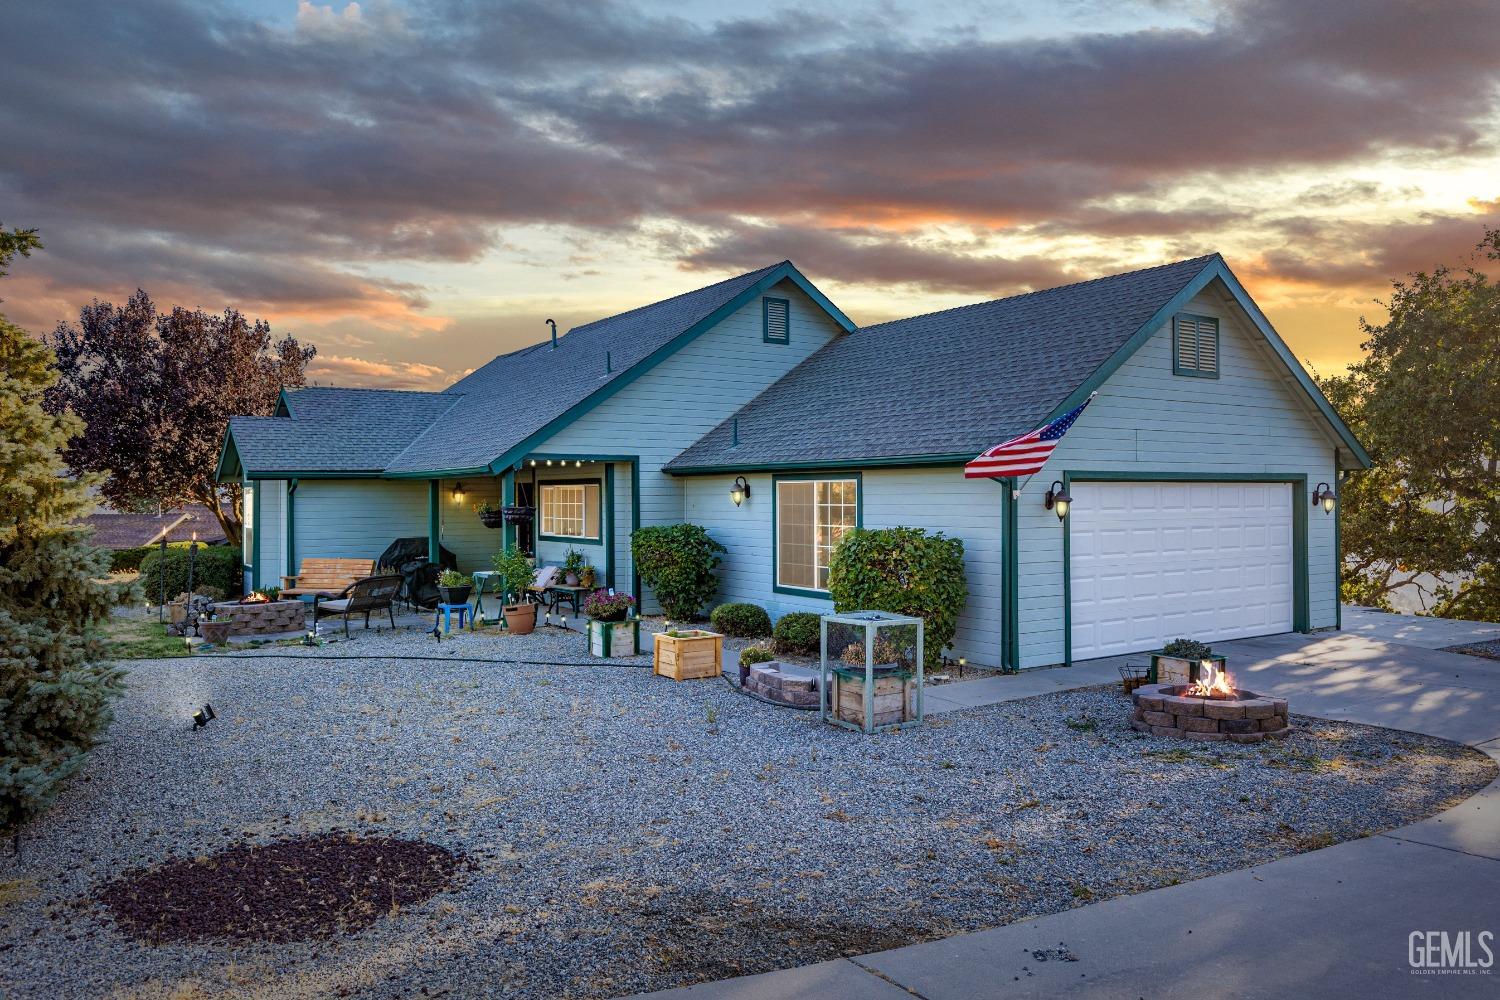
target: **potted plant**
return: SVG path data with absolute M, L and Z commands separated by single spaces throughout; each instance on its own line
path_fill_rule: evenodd
M 526 602 L 527 590 L 535 579 L 535 568 L 531 559 L 519 547 L 512 545 L 494 556 L 492 561 L 496 572 L 501 576 L 505 603 L 502 610 L 508 630 L 517 636 L 531 633 L 535 629 L 537 604 Z
M 500 528 L 506 523 L 505 508 L 488 500 L 484 500 L 472 505 L 474 511 L 483 525 L 488 528 L 495 529 Z
M 627 617 L 636 600 L 632 595 L 599 589 L 590 594 L 583 603 L 583 611 L 589 619 L 588 626 L 589 646 L 592 654 L 603 657 L 636 655 L 639 649 L 639 620 Z
M 587 565 L 585 558 L 577 549 L 570 547 L 567 552 L 563 561 L 564 583 L 568 586 L 579 586 L 582 571 Z
M 515 525 L 531 523 L 534 515 L 534 507 L 514 505 L 501 508 L 503 516 L 504 523 Z
M 1208 644 L 1198 641 L 1179 637 L 1152 654 L 1152 662 L 1150 672 L 1150 683 L 1185 685 L 1191 683 L 1198 678 L 1200 666 L 1205 660 L 1222 670 L 1227 657 L 1214 654 Z
M 467 603 L 472 589 L 472 577 L 450 569 L 444 569 L 439 576 L 438 583 L 442 603 L 455 605 Z
M 597 580 L 597 570 L 591 565 L 585 565 L 579 573 L 580 586 L 591 589 L 595 588 Z

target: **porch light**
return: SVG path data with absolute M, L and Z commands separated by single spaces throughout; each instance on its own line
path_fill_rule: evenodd
M 535 467 L 537 463 L 534 458 L 529 460 L 530 467 Z
M 550 467 L 551 466 L 553 465 L 553 460 L 549 458 L 546 462 L 546 465 Z
M 455 503 L 462 503 L 465 497 L 465 492 L 462 482 L 457 482 L 451 490 L 451 495 Z
M 748 483 L 742 475 L 735 479 L 730 491 L 730 497 L 735 506 L 739 507 L 745 499 L 749 498 L 751 491 Z
M 1325 482 L 1320 482 L 1313 492 L 1311 500 L 1313 507 L 1322 506 L 1326 514 L 1331 514 L 1334 510 L 1336 503 L 1336 497 L 1331 487 Z
M 1045 495 L 1044 500 L 1044 508 L 1055 511 L 1060 521 L 1066 519 L 1071 503 L 1071 499 L 1060 480 L 1054 482 Z

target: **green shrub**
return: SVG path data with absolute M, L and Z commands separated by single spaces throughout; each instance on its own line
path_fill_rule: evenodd
M 761 646 L 748 646 L 741 651 L 739 658 L 739 665 L 743 667 L 756 663 L 774 661 L 775 655 L 771 650 Z
M 712 599 L 717 590 L 718 581 L 714 571 L 721 561 L 720 554 L 727 550 L 710 536 L 702 526 L 684 523 L 674 525 L 643 527 L 631 535 L 632 556 L 641 578 L 652 590 L 667 615 L 672 619 L 690 620 L 697 616 L 704 604 Z
M 786 655 L 817 655 L 820 636 L 820 616 L 812 612 L 791 612 L 778 619 L 773 630 L 773 647 L 779 653 Z
M 439 576 L 438 583 L 439 587 L 457 588 L 467 586 L 472 586 L 472 580 L 470 576 L 451 569 L 443 569 Z
M 112 550 L 110 554 L 110 570 L 117 573 L 139 571 L 142 560 L 150 553 L 156 550 L 156 546 L 141 546 L 137 547 Z
M 762 607 L 748 603 L 727 603 L 714 608 L 709 617 L 713 630 L 727 636 L 739 638 L 759 638 L 770 635 L 772 630 L 769 615 Z
M 1162 655 L 1189 660 L 1200 660 L 1212 656 L 1212 649 L 1208 644 L 1195 640 L 1184 638 L 1178 638 L 1166 644 L 1162 650 Z
M 513 545 L 492 557 L 492 563 L 496 572 L 501 576 L 506 596 L 514 603 L 519 603 L 524 600 L 527 590 L 535 580 L 536 570 L 532 560 L 517 546 Z
M 187 590 L 190 553 L 187 549 L 173 546 L 168 548 L 164 554 L 158 550 L 147 555 L 140 564 L 140 586 L 147 599 L 158 600 L 161 592 L 161 579 L 165 577 L 167 599 L 171 600 Z M 205 586 L 217 588 L 226 595 L 238 595 L 244 581 L 241 548 L 229 546 L 199 546 L 194 573 L 195 589 Z
M 917 528 L 897 527 L 886 529 L 856 529 L 846 532 L 835 549 L 830 566 L 829 589 L 837 611 L 879 610 L 924 618 L 925 661 L 928 668 L 938 667 L 943 649 L 953 643 L 958 617 L 967 600 L 963 541 Z

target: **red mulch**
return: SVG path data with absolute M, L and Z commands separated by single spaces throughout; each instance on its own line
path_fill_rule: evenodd
M 329 937 L 336 933 L 357 931 L 406 906 L 417 904 L 450 887 L 462 858 L 441 847 L 413 840 L 361 837 L 336 831 L 323 835 L 259 845 L 240 843 L 200 859 L 175 859 L 153 867 L 128 872 L 95 895 L 97 900 L 110 910 L 121 932 L 150 943 L 211 939 L 276 942 Z

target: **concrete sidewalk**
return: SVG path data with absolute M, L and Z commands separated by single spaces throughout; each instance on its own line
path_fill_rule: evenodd
M 1250 995 L 1334 998 L 1396 998 L 1422 993 L 1445 997 L 1500 996 L 1500 968 L 1483 975 L 1416 974 L 1408 963 L 1408 935 L 1416 931 L 1500 932 L 1500 786 L 1499 781 L 1453 809 L 1417 824 L 1259 866 L 953 938 L 845 960 L 668 991 L 655 997 L 703 1000 L 765 1000 L 921 997 L 927 1000 L 975 1000 L 994 997 L 1189 998 Z M 1298 713 L 1420 732 L 1469 744 L 1500 760 L 1500 662 L 1435 650 L 1496 627 L 1428 620 L 1365 623 L 1358 632 L 1287 635 L 1218 644 L 1240 686 L 1292 699 Z M 942 687 L 929 692 L 930 712 L 950 711 L 1119 679 L 1114 659 Z M 1039 961 L 1032 952 L 1063 945 L 1077 961 Z M 1380 630 L 1391 632 L 1385 641 L 1368 636 Z

